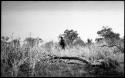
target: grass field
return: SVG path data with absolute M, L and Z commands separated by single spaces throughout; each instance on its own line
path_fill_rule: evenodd
M 116 47 L 110 47 L 112 48 L 106 47 L 99 47 L 98 44 L 95 43 L 88 46 L 80 46 L 66 47 L 66 49 L 64 50 L 59 47 L 59 45 L 54 43 L 53 45 L 49 46 L 45 46 L 45 44 L 43 44 L 40 46 L 29 47 L 25 46 L 13 47 L 10 45 L 8 46 L 4 44 L 6 43 L 1 43 L 1 76 L 4 77 L 103 77 L 107 76 L 110 77 L 124 77 L 124 52 L 122 52 Z M 71 58 L 71 59 L 64 59 L 58 58 L 60 59 L 54 59 L 54 57 L 67 57 Z M 89 62 L 91 64 L 88 64 L 85 62 L 79 60 L 79 58 Z M 75 57 L 75 59 L 73 59 L 71 57 Z

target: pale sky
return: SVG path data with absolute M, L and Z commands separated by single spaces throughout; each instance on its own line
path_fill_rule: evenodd
M 112 28 L 114 32 L 119 33 L 123 38 L 124 32 L 124 2 L 122 1 L 2 1 L 2 14 L 1 23 L 2 35 L 6 36 L 10 36 L 13 32 L 15 37 L 20 37 L 23 39 L 26 37 L 28 37 L 30 32 L 32 37 L 39 37 L 43 39 L 44 41 L 48 41 L 52 40 L 57 41 L 58 39 L 58 35 L 63 33 L 65 29 L 71 29 L 76 30 L 81 38 L 85 41 L 89 38 L 94 40 L 96 37 L 100 37 L 97 35 L 97 31 L 102 29 L 102 26 L 108 26 Z

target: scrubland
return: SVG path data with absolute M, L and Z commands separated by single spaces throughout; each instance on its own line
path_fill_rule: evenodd
M 6 42 L 1 42 L 1 76 L 4 77 L 103 77 L 107 76 L 110 77 L 123 77 L 124 75 L 124 52 L 120 50 L 116 47 L 109 47 L 103 46 L 105 47 L 100 47 L 99 44 L 95 43 L 88 45 L 83 46 L 77 45 L 70 47 L 66 46 L 66 47 L 67 48 L 63 49 L 57 44 L 59 43 L 54 43 L 50 45 L 45 45 L 46 43 L 39 46 L 36 46 L 30 47 L 26 45 L 18 46 L 18 47 L 10 45 L 12 44 L 7 45 Z M 66 57 L 66 59 L 62 59 L 58 57 Z M 78 59 L 82 59 L 88 62 L 88 63 L 85 62 Z M 72 59 L 73 56 L 76 59 Z M 57 57 L 59 58 L 54 58 Z M 70 58 L 71 56 L 71 60 Z

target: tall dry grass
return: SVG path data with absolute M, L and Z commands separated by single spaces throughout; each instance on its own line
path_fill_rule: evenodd
M 23 75 L 27 77 L 28 76 L 34 76 L 34 75 L 36 72 L 36 70 L 35 70 L 38 63 L 42 60 L 42 62 L 45 61 L 49 66 L 49 61 L 48 59 L 52 56 L 65 57 L 65 56 L 70 57 L 76 57 L 85 58 L 91 62 L 95 62 L 97 61 L 104 60 L 105 65 L 108 67 L 109 64 L 112 64 L 117 67 L 114 70 L 118 72 L 121 72 L 123 76 L 124 70 L 123 71 L 124 63 L 124 53 L 119 51 L 116 47 L 108 48 L 110 47 L 99 47 L 97 43 L 87 46 L 82 46 L 76 45 L 78 46 L 68 47 L 68 46 L 63 50 L 57 43 L 53 43 L 53 44 L 49 46 L 49 48 L 44 44 L 41 46 L 28 47 L 24 45 L 17 48 L 13 47 L 10 46 L 12 45 L 7 46 L 3 44 L 2 45 L 4 46 L 1 46 L 1 54 L 2 68 L 1 73 L 2 71 L 2 76 L 9 76 L 14 77 L 23 76 Z M 74 73 L 69 69 L 65 69 L 68 70 L 71 72 L 72 75 Z M 10 60 L 11 67 L 9 64 L 8 60 Z M 28 74 L 26 75 L 24 75 L 24 72 Z M 116 64 L 117 62 L 118 64 L 118 65 Z M 59 69 L 62 70 L 64 69 Z M 111 66 L 110 68 L 112 68 Z M 48 64 L 47 62 L 48 61 Z M 57 64 L 58 66 L 58 63 Z M 48 72 L 49 74 L 49 71 Z

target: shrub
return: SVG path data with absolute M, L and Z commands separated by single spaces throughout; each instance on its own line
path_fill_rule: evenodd
M 80 38 L 79 38 L 77 39 L 73 42 L 74 47 L 75 46 L 77 46 L 77 45 L 81 46 L 85 46 L 85 45 L 84 41 Z
M 77 31 L 71 30 L 66 29 L 63 34 L 59 35 L 59 37 L 63 37 L 64 41 L 65 39 L 66 44 L 71 46 L 72 45 L 74 40 L 78 38 L 78 34 Z

